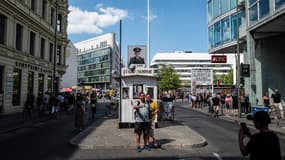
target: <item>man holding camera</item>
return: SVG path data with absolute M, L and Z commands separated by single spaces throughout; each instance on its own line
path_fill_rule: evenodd
M 239 142 L 240 150 L 243 156 L 251 155 L 250 156 L 250 160 L 281 160 L 280 144 L 277 135 L 273 132 L 269 130 L 268 125 L 271 121 L 269 116 L 267 112 L 263 111 L 260 111 L 255 113 L 253 119 L 255 127 L 259 130 L 259 133 L 258 133 L 251 135 L 249 128 L 246 127 L 245 123 L 241 123 L 241 127 L 239 131 Z M 245 137 L 249 137 L 250 139 L 246 145 L 244 143 L 244 139 Z

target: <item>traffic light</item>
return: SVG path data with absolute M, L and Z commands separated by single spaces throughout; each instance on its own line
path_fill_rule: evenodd
M 244 77 L 240 77 L 240 83 L 243 87 L 245 82 L 244 80 Z
M 246 77 L 250 77 L 250 65 L 249 64 L 245 64 L 241 63 L 241 76 Z

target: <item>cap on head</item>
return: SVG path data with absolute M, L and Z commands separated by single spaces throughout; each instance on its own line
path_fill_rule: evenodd
M 271 120 L 268 113 L 264 111 L 259 111 L 255 113 L 253 119 L 255 121 L 257 121 L 264 125 L 267 125 L 271 123 Z
M 135 52 L 140 52 L 141 50 L 141 48 L 137 47 L 136 47 L 132 50 Z

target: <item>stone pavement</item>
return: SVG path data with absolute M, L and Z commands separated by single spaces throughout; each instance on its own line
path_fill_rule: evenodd
M 219 118 L 230 121 L 239 122 L 244 122 L 251 128 L 255 128 L 252 120 L 249 120 L 245 117 L 247 116 L 246 114 L 242 114 L 242 116 L 240 117 L 237 115 L 229 114 L 225 114 L 223 115 L 219 115 Z M 269 126 L 270 129 L 275 132 L 280 134 L 285 135 L 285 121 L 283 120 L 276 120 L 271 117 L 271 124 Z M 208 107 L 204 107 L 202 108 L 193 108 L 193 110 L 205 113 L 206 114 L 211 114 L 209 113 L 208 112 Z M 186 108 L 189 108 L 189 106 L 187 102 L 186 101 L 182 102 L 181 100 L 176 101 L 177 105 L 180 105 Z
M 79 134 L 72 138 L 70 141 L 71 144 L 81 149 L 89 149 L 87 150 L 96 149 L 135 149 L 136 147 L 134 129 L 130 128 L 118 129 L 119 121 L 117 118 L 107 117 L 105 116 L 104 118 L 100 118 Z M 159 122 L 159 128 L 155 128 L 155 135 L 158 141 L 162 144 L 162 148 L 169 149 L 188 149 L 196 147 L 201 147 L 206 145 L 207 143 L 206 139 L 190 128 L 186 126 L 179 122 L 173 121 L 165 121 L 163 122 Z M 143 145 L 143 141 L 141 138 L 141 145 Z

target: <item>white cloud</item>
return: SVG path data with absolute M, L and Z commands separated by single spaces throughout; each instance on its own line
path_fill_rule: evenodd
M 120 21 L 120 19 L 122 19 L 128 17 L 128 13 L 126 10 L 118 9 L 111 7 L 104 8 L 102 4 L 95 5 L 97 9 L 98 8 L 99 12 L 83 10 L 77 7 L 71 6 L 69 8 L 70 12 L 68 18 L 68 28 L 67 30 L 69 34 L 91 33 L 99 34 L 103 32 L 102 28 L 107 27 L 108 27 L 113 25 Z

